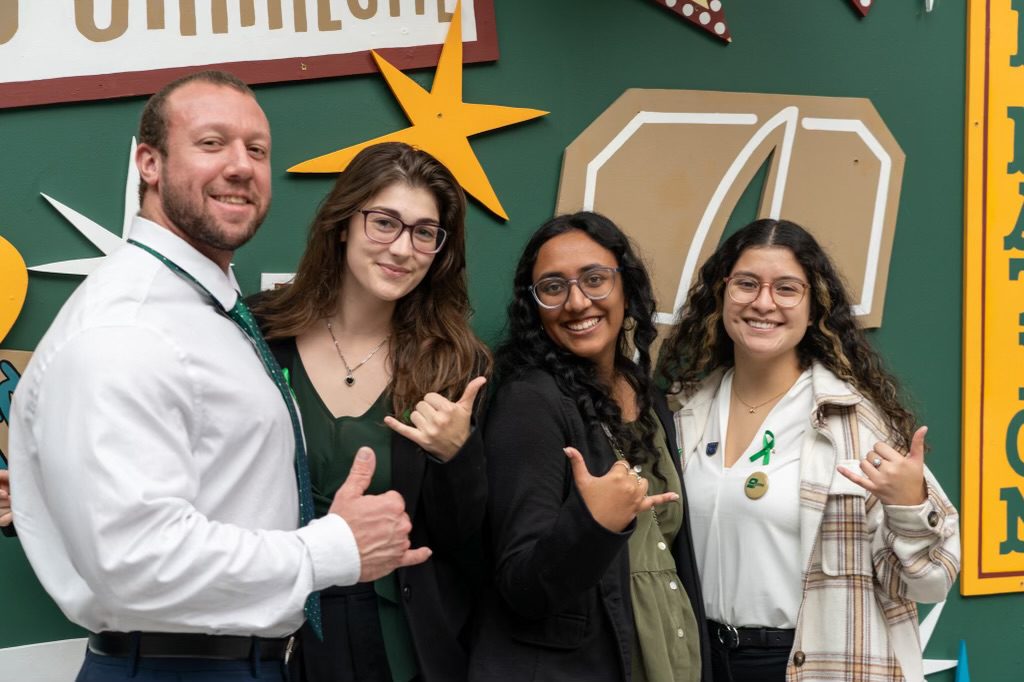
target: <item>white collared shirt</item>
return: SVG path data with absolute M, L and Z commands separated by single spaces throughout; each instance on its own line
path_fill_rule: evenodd
M 40 581 L 70 620 L 92 631 L 151 631 L 280 636 L 294 632 L 303 622 L 303 605 L 310 591 L 357 581 L 360 570 L 359 554 L 347 523 L 332 513 L 299 530 L 293 432 L 287 408 L 248 337 L 224 314 L 238 299 L 236 280 L 169 230 L 137 217 L 129 236 L 164 255 L 203 284 L 215 300 L 142 249 L 128 244 L 109 257 L 71 296 L 36 349 L 13 399 L 9 441 L 12 496 L 20 540 Z
M 751 626 L 795 628 L 802 597 L 799 522 L 800 455 L 813 406 L 811 371 L 805 371 L 769 413 L 752 441 L 731 468 L 724 467 L 725 437 L 728 425 L 733 371 L 724 373 L 698 450 L 687 458 L 685 473 L 692 532 L 707 617 L 712 620 L 740 627 Z M 768 491 L 757 500 L 747 497 L 745 484 L 756 471 L 767 476 Z M 776 443 L 766 466 L 762 457 L 753 462 L 749 458 L 763 448 L 765 431 L 771 431 Z

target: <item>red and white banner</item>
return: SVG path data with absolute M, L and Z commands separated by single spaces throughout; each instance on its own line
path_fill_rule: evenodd
M 173 78 L 200 67 L 225 68 L 252 84 L 375 72 L 369 50 L 378 50 L 400 69 L 435 65 L 457 0 L 64 0 L 58 3 L 35 0 L 0 0 L 0 107 L 6 107 L 149 94 Z M 462 0 L 464 61 L 485 61 L 498 59 L 493 0 Z

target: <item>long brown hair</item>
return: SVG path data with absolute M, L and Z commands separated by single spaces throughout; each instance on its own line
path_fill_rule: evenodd
M 744 251 L 751 248 L 780 247 L 788 249 L 803 268 L 810 281 L 811 304 L 810 315 L 811 324 L 796 349 L 802 368 L 816 360 L 870 400 L 881 413 L 893 444 L 899 449 L 908 450 L 916 425 L 914 415 L 901 403 L 902 392 L 897 381 L 888 371 L 852 314 L 850 297 L 834 264 L 812 235 L 797 224 L 784 220 L 760 219 L 746 226 L 727 239 L 706 262 L 688 293 L 687 304 L 660 353 L 659 367 L 661 376 L 675 392 L 692 393 L 707 374 L 720 367 L 730 367 L 734 364 L 733 343 L 725 330 L 722 320 L 724 281 Z
M 307 245 L 292 283 L 258 298 L 253 307 L 268 340 L 296 335 L 335 312 L 345 265 L 345 243 L 340 239 L 355 213 L 382 190 L 397 183 L 428 190 L 437 202 L 441 225 L 449 235 L 424 278 L 413 291 L 397 301 L 392 321 L 391 363 L 393 372 L 390 387 L 395 415 L 410 409 L 428 392 L 437 392 L 455 401 L 473 377 L 490 372 L 491 360 L 487 348 L 470 329 L 468 319 L 471 314 L 465 270 L 465 195 L 448 169 L 429 154 L 402 143 L 384 143 L 365 148 L 357 154 L 324 199 L 310 227 Z

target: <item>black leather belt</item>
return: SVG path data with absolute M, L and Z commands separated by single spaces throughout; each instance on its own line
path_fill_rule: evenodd
M 709 633 L 712 639 L 728 649 L 736 649 L 745 647 L 778 648 L 791 648 L 794 641 L 794 629 L 787 629 L 735 627 L 708 620 Z
M 119 657 L 162 658 L 198 658 L 224 660 L 245 660 L 257 655 L 260 660 L 287 660 L 294 646 L 294 637 L 268 638 L 190 633 L 140 633 L 102 632 L 89 634 L 88 640 L 89 650 L 97 654 Z

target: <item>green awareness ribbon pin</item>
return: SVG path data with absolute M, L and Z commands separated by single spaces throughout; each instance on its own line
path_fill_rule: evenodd
M 763 437 L 762 445 L 762 449 L 750 456 L 750 461 L 755 462 L 759 459 L 763 458 L 763 463 L 765 466 L 769 465 L 770 459 L 770 455 L 774 452 L 775 438 L 773 432 L 769 430 L 766 430 Z

